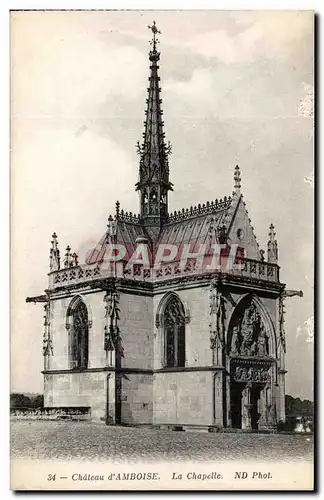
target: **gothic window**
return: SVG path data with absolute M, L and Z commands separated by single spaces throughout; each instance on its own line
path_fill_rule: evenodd
M 79 299 L 73 303 L 68 313 L 69 335 L 69 364 L 71 369 L 86 369 L 88 366 L 88 343 L 89 333 L 88 314 L 87 307 L 81 299 Z
M 157 204 L 158 200 L 157 193 L 155 189 L 153 189 L 150 194 L 150 209 L 152 214 L 157 214 L 158 212 L 158 208 Z
M 158 202 L 157 201 L 157 195 L 156 190 L 152 190 L 151 195 L 151 201 L 154 203 Z
M 179 299 L 173 295 L 167 303 L 164 312 L 163 319 L 165 342 L 165 367 L 185 367 L 185 314 L 183 306 Z

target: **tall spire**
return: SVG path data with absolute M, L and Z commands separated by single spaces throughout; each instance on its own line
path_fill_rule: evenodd
M 147 103 L 145 125 L 142 144 L 137 143 L 137 151 L 140 157 L 139 179 L 136 185 L 136 190 L 140 191 L 140 212 L 145 226 L 151 226 L 160 227 L 168 212 L 168 200 L 167 202 L 168 191 L 172 189 L 172 184 L 169 180 L 169 172 L 168 157 L 171 153 L 171 147 L 170 143 L 166 144 L 162 116 L 163 112 L 161 108 L 162 101 L 160 97 L 161 88 L 159 87 L 160 78 L 158 74 L 160 54 L 157 50 L 157 45 L 159 42 L 156 35 L 162 33 L 157 29 L 155 20 L 152 26 L 147 26 L 153 32 L 153 37 L 150 43 L 152 47 L 149 53 L 150 71 Z

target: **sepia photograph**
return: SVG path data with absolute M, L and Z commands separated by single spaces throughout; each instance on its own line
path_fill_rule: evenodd
M 310 10 L 19 10 L 10 12 L 11 272 L 10 462 L 12 490 L 249 490 L 312 491 L 314 487 L 314 43 L 315 13 Z

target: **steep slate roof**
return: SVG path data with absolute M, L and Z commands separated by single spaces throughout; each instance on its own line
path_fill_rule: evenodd
M 124 245 L 126 249 L 125 259 L 129 259 L 133 253 L 136 247 L 136 238 L 143 236 L 143 230 L 142 226 L 137 223 L 133 223 L 121 220 L 117 222 L 117 231 L 115 243 L 120 245 Z M 104 258 L 108 243 L 111 243 L 110 235 L 109 234 L 109 230 L 107 230 L 98 243 L 96 247 L 87 255 L 86 262 L 89 264 L 93 264 L 97 262 L 102 262 Z
M 171 221 L 163 226 L 157 243 L 172 244 L 179 246 L 186 244 L 190 244 L 190 252 L 198 251 L 201 244 L 206 244 L 208 249 L 212 243 L 217 241 L 218 230 L 224 225 L 226 215 L 230 205 L 230 198 L 226 203 L 220 204 L 218 208 L 215 204 L 215 208 L 211 207 L 207 209 L 204 207 L 197 209 L 195 215 L 186 215 L 186 211 L 179 212 L 170 217 Z
M 219 241 L 219 232 L 222 227 L 226 233 L 227 222 L 235 201 L 231 198 L 226 198 L 216 203 L 208 203 L 205 205 L 169 214 L 168 221 L 163 225 L 158 239 L 155 248 L 160 244 L 172 244 L 177 245 L 179 249 L 185 244 L 190 244 L 190 252 L 195 252 L 199 250 L 201 244 L 207 244 L 206 251 L 210 250 L 210 245 Z M 122 212 L 115 215 L 116 227 L 116 235 L 114 242 L 125 246 L 126 250 L 125 260 L 129 259 L 135 250 L 137 245 L 136 239 L 145 236 L 145 229 L 138 217 Z M 92 264 L 103 260 L 108 243 L 113 241 L 110 238 L 109 228 L 98 243 L 97 247 L 90 252 L 87 257 L 87 263 Z

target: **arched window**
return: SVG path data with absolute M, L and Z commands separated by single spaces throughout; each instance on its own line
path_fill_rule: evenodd
M 88 366 L 88 344 L 89 332 L 88 313 L 86 305 L 81 299 L 77 299 L 71 306 L 68 312 L 69 336 L 69 364 L 71 369 L 86 369 Z
M 185 367 L 185 313 L 184 308 L 180 300 L 175 296 L 171 296 L 165 307 L 163 317 L 165 352 L 165 367 Z

